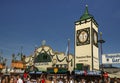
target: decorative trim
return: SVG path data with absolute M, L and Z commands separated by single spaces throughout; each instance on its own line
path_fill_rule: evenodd
M 98 27 L 99 26 L 95 19 L 92 17 L 81 21 L 77 21 L 76 20 L 75 25 L 79 25 L 87 23 L 91 21 Z M 90 19 L 89 21 L 87 20 Z M 83 21 L 84 21 L 84 22 L 83 23 Z
M 58 60 L 60 62 L 65 61 L 63 60 L 67 57 L 64 57 L 64 58 L 60 60 L 56 54 L 57 61 Z

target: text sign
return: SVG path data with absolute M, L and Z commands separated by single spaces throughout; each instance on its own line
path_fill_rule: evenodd
M 82 75 L 86 74 L 87 75 L 101 75 L 101 71 L 83 71 L 75 70 L 75 74 Z
M 41 63 L 35 63 L 35 66 L 40 66 L 49 65 L 49 63 L 47 62 L 43 62 Z
M 105 54 L 103 55 L 102 56 L 102 63 L 105 64 L 116 64 L 120 63 L 120 54 Z

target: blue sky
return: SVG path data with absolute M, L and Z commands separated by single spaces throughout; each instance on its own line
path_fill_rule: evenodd
M 92 14 L 99 25 L 99 32 L 103 32 L 103 38 L 106 42 L 103 46 L 103 53 L 119 53 L 120 51 L 120 45 L 119 47 L 120 39 L 119 37 L 120 33 L 120 25 L 119 27 L 120 21 L 120 4 L 119 6 L 120 0 L 69 0 L 0 0 L 0 50 L 2 51 L 2 55 L 5 57 L 10 58 L 13 53 L 17 54 L 20 50 L 21 46 L 23 47 L 23 53 L 28 56 L 29 55 L 34 52 L 35 45 L 36 46 L 41 46 L 41 44 L 42 40 L 46 40 L 46 45 L 48 45 L 52 47 L 54 51 L 64 52 L 66 51 L 67 43 L 68 38 L 70 38 L 70 52 L 74 54 L 74 22 L 78 20 L 79 20 L 80 16 L 84 13 L 86 3 L 88 5 L 89 13 Z

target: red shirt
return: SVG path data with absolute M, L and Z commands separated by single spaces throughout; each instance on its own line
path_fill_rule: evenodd
M 24 73 L 23 76 L 25 78 L 27 78 L 27 73 Z
M 44 83 L 45 83 L 45 79 L 42 79 L 41 82 Z

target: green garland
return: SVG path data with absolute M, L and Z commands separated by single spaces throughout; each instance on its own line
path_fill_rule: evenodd
M 57 60 L 60 62 L 61 62 L 67 57 L 65 57 L 61 60 L 59 59 L 57 55 L 56 56 Z

